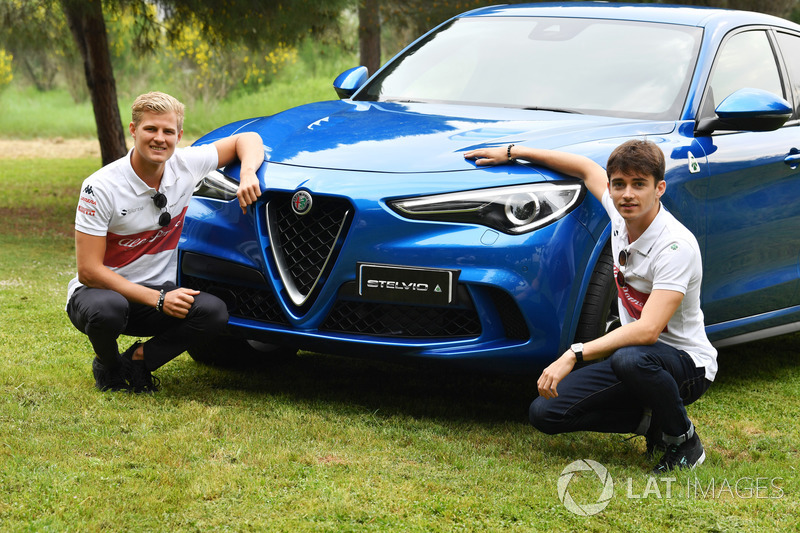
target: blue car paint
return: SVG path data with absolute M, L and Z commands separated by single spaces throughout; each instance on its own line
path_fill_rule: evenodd
M 340 196 L 351 200 L 355 213 L 350 231 L 328 279 L 310 307 L 301 310 L 279 297 L 288 325 L 273 325 L 235 316 L 230 322 L 241 335 L 321 350 L 347 352 L 362 346 L 380 353 L 464 360 L 473 358 L 495 369 L 536 369 L 555 357 L 572 341 L 593 268 L 608 237 L 608 221 L 597 200 L 588 195 L 578 208 L 556 223 L 522 236 L 506 235 L 479 225 L 407 220 L 388 207 L 387 202 L 396 198 L 566 178 L 550 171 L 524 164 L 479 169 L 460 155 L 471 148 L 519 143 L 578 152 L 604 165 L 610 150 L 627 138 L 644 136 L 659 143 L 667 157 L 665 206 L 695 233 L 702 248 L 705 268 L 704 305 L 710 338 L 720 344 L 769 328 L 786 333 L 800 320 L 800 235 L 787 233 L 781 248 L 749 253 L 747 247 L 758 243 L 764 216 L 800 223 L 800 181 L 783 157 L 800 143 L 796 127 L 754 134 L 736 133 L 725 136 L 694 136 L 695 119 L 717 48 L 732 29 L 754 24 L 779 24 L 797 32 L 797 27 L 770 16 L 708 9 L 591 4 L 592 16 L 691 24 L 706 28 L 681 120 L 661 122 L 471 106 L 341 100 L 305 105 L 270 117 L 241 121 L 223 127 L 198 140 L 201 145 L 240 131 L 257 131 L 264 141 L 266 164 L 258 171 L 265 193 L 305 189 L 316 195 Z M 498 325 L 485 317 L 481 335 L 475 338 L 448 340 L 410 340 L 318 331 L 343 283 L 355 281 L 355 265 L 358 261 L 457 269 L 479 310 L 488 301 L 484 287 L 503 287 L 522 307 L 531 338 L 525 342 L 506 339 Z M 197 198 L 192 202 L 180 246 L 182 251 L 198 253 L 260 270 L 278 294 L 282 283 L 270 258 L 263 209 L 251 209 L 243 216 L 236 203 Z M 584 16 L 588 3 L 485 8 L 463 16 Z M 758 165 L 737 163 L 743 153 Z M 238 169 L 232 166 L 225 173 L 238 178 Z M 694 159 L 700 171 L 687 172 Z M 692 209 L 702 201 L 708 210 Z M 726 194 L 733 180 L 735 194 Z

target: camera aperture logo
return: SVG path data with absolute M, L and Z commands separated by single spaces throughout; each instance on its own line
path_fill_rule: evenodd
M 695 475 L 685 477 L 685 484 L 677 477 L 656 477 L 651 475 L 644 478 L 630 477 L 619 480 L 625 488 L 623 492 L 628 500 L 638 500 L 650 498 L 663 499 L 681 498 L 689 500 L 704 499 L 779 499 L 785 497 L 783 485 L 784 477 L 744 476 L 733 480 L 708 477 L 700 479 Z M 614 495 L 614 482 L 606 467 L 595 461 L 588 459 L 573 461 L 561 472 L 557 485 L 559 499 L 568 511 L 580 516 L 591 516 L 600 513 L 607 507 Z
M 559 499 L 570 512 L 580 516 L 589 516 L 597 514 L 606 508 L 614 494 L 614 484 L 611 476 L 603 465 L 590 459 L 576 460 L 565 467 L 560 476 L 557 484 Z M 577 472 L 594 472 L 602 486 L 602 490 L 596 502 L 579 503 L 574 500 L 569 490 L 570 483 Z

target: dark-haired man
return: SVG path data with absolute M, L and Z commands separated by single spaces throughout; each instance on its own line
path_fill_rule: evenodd
M 478 165 L 501 164 L 519 158 L 582 179 L 590 192 L 601 201 L 611 219 L 612 227 L 611 239 L 622 326 L 590 342 L 575 344 L 543 371 L 537 383 L 540 396 L 530 405 L 530 422 L 541 431 L 551 434 L 583 430 L 605 432 L 646 434 L 648 453 L 662 446 L 666 451 L 653 472 L 660 473 L 679 468 L 692 468 L 704 461 L 705 451 L 684 407 L 705 393 L 717 371 L 716 354 L 705 333 L 700 301 L 702 266 L 699 247 L 694 236 L 662 206 L 660 199 L 666 189 L 664 156 L 659 147 L 650 141 L 632 140 L 617 147 L 609 157 L 606 170 L 588 158 L 563 152 L 517 146 L 469 151 L 464 156 L 476 160 Z M 602 359 L 602 361 L 573 370 L 577 362 Z

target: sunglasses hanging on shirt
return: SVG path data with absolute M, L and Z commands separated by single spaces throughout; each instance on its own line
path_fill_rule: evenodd
M 167 205 L 167 197 L 163 193 L 158 192 L 153 196 L 151 197 L 155 205 L 159 209 L 165 209 Z M 158 224 L 162 227 L 167 226 L 171 220 L 171 216 L 169 212 L 165 210 L 165 211 L 161 213 L 158 220 Z

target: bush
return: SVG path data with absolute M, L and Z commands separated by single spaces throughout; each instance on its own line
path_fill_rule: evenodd
M 0 89 L 2 89 L 12 81 L 13 77 L 12 61 L 13 57 L 10 53 L 7 53 L 4 49 L 0 49 Z

